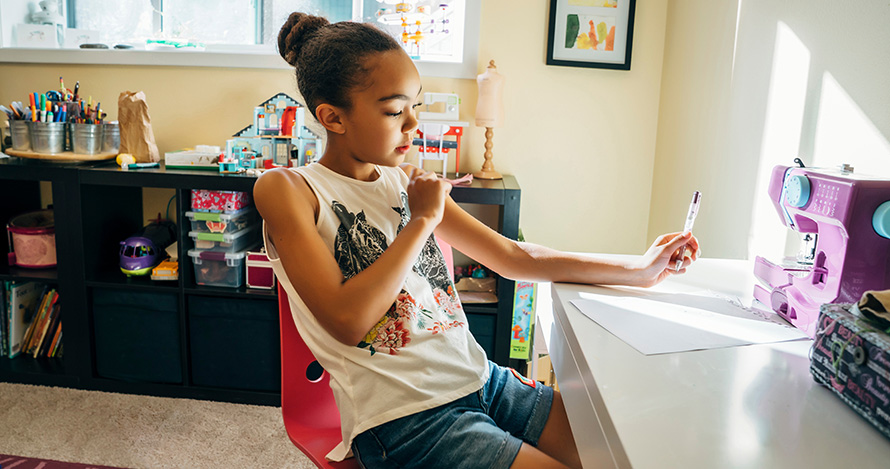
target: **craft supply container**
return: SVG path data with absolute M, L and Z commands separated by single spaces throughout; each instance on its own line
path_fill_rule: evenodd
M 66 124 L 62 122 L 28 122 L 29 131 L 30 137 L 31 151 L 38 153 L 49 154 L 58 154 L 63 152 L 65 139 Z
M 220 252 L 225 252 L 232 253 L 245 250 L 260 241 L 261 229 L 261 224 L 253 224 L 232 234 L 226 233 L 218 233 L 191 231 L 189 233 L 196 249 Z
M 102 125 L 104 128 L 104 135 L 101 152 L 105 153 L 119 153 L 120 141 L 120 128 L 118 122 L 110 122 Z
M 104 138 L 104 125 L 96 124 L 85 124 L 73 123 L 68 125 L 71 138 L 72 151 L 77 154 L 92 155 L 97 154 L 101 152 Z
M 23 151 L 27 151 L 31 149 L 30 135 L 28 121 L 22 120 L 9 120 L 9 128 L 12 141 L 12 146 L 13 150 Z
M 247 207 L 230 214 L 226 213 L 189 211 L 185 212 L 185 216 L 191 221 L 191 231 L 198 233 L 221 233 L 233 235 L 242 230 L 247 229 L 254 225 L 258 217 L 256 209 L 252 207 Z
M 238 288 L 243 284 L 244 274 L 244 259 L 247 251 L 227 252 L 193 249 L 188 251 L 188 255 L 192 258 L 195 271 L 195 282 L 199 285 Z
M 7 224 L 8 240 L 13 252 L 9 259 L 17 266 L 27 268 L 50 268 L 56 266 L 56 246 L 54 234 L 54 210 L 41 210 L 22 214 L 11 219 Z

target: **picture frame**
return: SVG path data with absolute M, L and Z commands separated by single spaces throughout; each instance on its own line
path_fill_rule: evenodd
M 631 66 L 633 27 L 636 0 L 551 0 L 550 5 L 546 65 L 629 70 Z

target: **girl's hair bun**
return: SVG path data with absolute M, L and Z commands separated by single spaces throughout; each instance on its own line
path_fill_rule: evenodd
M 280 30 L 278 37 L 278 47 L 280 55 L 292 66 L 296 66 L 297 60 L 301 52 L 302 48 L 311 36 L 330 23 L 327 19 L 321 17 L 299 12 L 295 12 L 290 14 L 287 20 Z

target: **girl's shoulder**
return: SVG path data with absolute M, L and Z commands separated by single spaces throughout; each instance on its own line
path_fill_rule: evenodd
M 259 177 L 254 186 L 253 197 L 258 210 L 265 220 L 272 212 L 293 204 L 312 207 L 314 213 L 318 213 L 318 203 L 307 181 L 299 171 L 295 171 L 288 168 L 276 168 L 266 171 Z

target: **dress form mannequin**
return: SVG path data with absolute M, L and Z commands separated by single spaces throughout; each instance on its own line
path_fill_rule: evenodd
M 502 175 L 494 169 L 492 150 L 493 128 L 499 126 L 503 123 L 504 115 L 502 92 L 504 78 L 498 73 L 493 60 L 491 60 L 485 72 L 477 76 L 478 98 L 475 119 L 476 126 L 486 128 L 485 138 L 486 136 L 484 159 L 484 163 L 481 169 L 473 174 L 474 178 L 489 179 L 502 179 Z

